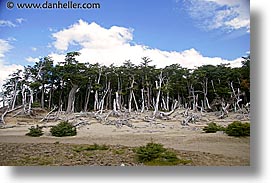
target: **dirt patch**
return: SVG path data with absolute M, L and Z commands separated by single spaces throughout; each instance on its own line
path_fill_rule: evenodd
M 19 158 L 25 154 L 23 159 L 26 157 L 36 157 L 34 152 L 38 153 L 42 161 L 44 155 L 50 154 L 50 157 L 58 157 L 63 161 L 49 160 L 49 165 L 119 165 L 122 163 L 129 165 L 139 165 L 133 159 L 133 155 L 132 148 L 145 144 L 152 141 L 163 144 L 167 148 L 171 148 L 177 151 L 182 157 L 193 160 L 190 165 L 200 166 L 201 165 L 214 166 L 223 165 L 248 166 L 250 163 L 250 137 L 240 138 L 230 137 L 221 132 L 210 134 L 206 134 L 201 129 L 210 122 L 215 122 L 223 126 L 226 126 L 237 118 L 240 118 L 239 114 L 232 114 L 226 119 L 217 119 L 214 113 L 204 114 L 195 124 L 191 123 L 185 127 L 180 124 L 182 120 L 181 115 L 182 111 L 175 112 L 170 120 L 156 120 L 151 123 L 143 121 L 144 114 L 140 115 L 136 114 L 129 121 L 131 127 L 123 125 L 118 128 L 114 125 L 107 125 L 91 117 L 82 117 L 70 122 L 86 121 L 88 125 L 81 126 L 77 128 L 77 136 L 71 137 L 55 137 L 51 136 L 50 131 L 51 126 L 56 125 L 59 121 L 52 121 L 39 123 L 45 112 L 40 110 L 36 113 L 40 115 L 30 118 L 17 116 L 16 118 L 7 115 L 5 127 L 0 130 L 1 156 L 0 165 L 17 164 L 11 160 Z M 81 144 L 92 144 L 94 143 L 111 145 L 113 148 L 122 147 L 130 150 L 121 156 L 114 156 L 109 153 L 99 156 L 95 159 L 85 158 L 83 154 L 77 155 L 74 153 L 76 159 L 83 159 L 83 161 L 70 161 L 65 158 L 61 158 L 62 156 L 67 157 L 66 152 L 70 152 L 72 144 L 80 145 Z M 43 127 L 44 135 L 37 138 L 29 137 L 25 136 L 31 126 L 38 124 Z M 25 165 L 38 165 L 34 160 Z M 42 149 L 48 149 L 49 153 L 43 153 Z M 126 156 L 132 157 L 124 162 Z M 110 117 L 111 121 L 117 118 Z M 101 158 L 103 163 L 99 163 Z M 53 144 L 57 142 L 61 144 Z
M 137 162 L 133 147 L 118 146 L 109 146 L 109 150 L 81 151 L 75 151 L 80 147 L 84 147 L 88 145 L 63 144 L 53 143 L 52 144 L 46 143 L 38 143 L 40 144 L 32 143 L 19 143 L 0 143 L 0 166 L 32 166 L 36 165 L 43 166 L 77 166 L 81 165 L 86 166 L 143 166 L 143 164 Z M 241 159 L 228 157 L 221 155 L 210 154 L 210 153 L 186 151 L 175 151 L 180 159 L 190 160 L 188 164 L 181 164 L 179 165 L 194 166 L 227 166 L 250 165 L 247 161 Z

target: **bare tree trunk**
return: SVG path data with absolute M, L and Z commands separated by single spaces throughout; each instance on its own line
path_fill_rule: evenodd
M 30 92 L 30 96 L 28 109 L 28 113 L 30 116 L 31 110 L 31 106 L 33 102 L 33 89 L 32 91 L 29 87 Z
M 45 89 L 44 84 L 42 84 L 41 95 L 41 108 L 43 108 L 44 110 L 45 104 L 44 106 L 44 101 L 45 95 L 44 97 L 45 93 Z
M 132 78 L 132 80 L 130 88 L 129 100 L 128 105 L 128 110 L 130 114 L 131 112 L 131 107 L 133 95 L 133 88 L 134 82 L 134 78 Z
M 68 103 L 66 113 L 71 113 L 75 111 L 73 111 L 74 109 L 74 105 L 75 95 L 78 88 L 78 85 L 74 84 L 73 85 L 69 93 L 68 99 Z
M 147 110 L 150 109 L 151 105 L 150 98 L 150 90 L 148 81 L 146 82 L 147 90 L 146 88 L 147 96 Z
M 89 101 L 91 90 L 91 83 L 93 82 L 90 81 L 87 91 L 85 102 L 84 111 L 87 112 Z
M 16 100 L 17 96 L 17 91 L 18 79 L 17 81 L 16 79 L 13 93 L 12 102 L 12 109 L 16 108 L 15 107 Z
M 51 109 L 51 105 L 52 101 L 51 103 L 52 99 L 53 87 L 51 84 L 51 88 L 49 94 L 48 108 L 49 109 Z
M 113 102 L 113 110 L 116 114 L 117 113 L 116 104 L 116 99 L 114 99 Z
M 132 93 L 134 101 L 136 107 L 136 111 L 138 111 L 139 107 L 138 109 L 138 106 L 133 90 Z
M 167 92 L 166 101 L 166 107 L 168 111 L 170 110 L 169 101 L 169 92 Z
M 95 94 L 94 109 L 95 111 L 99 109 L 99 104 L 98 93 L 98 89 L 96 89 Z M 97 83 L 99 85 L 101 77 L 101 72 L 102 72 L 100 69 L 98 78 Z
M 197 111 L 197 102 L 195 93 L 194 89 L 195 88 L 191 85 L 190 89 L 192 94 L 193 102 L 192 107 L 194 111 Z
M 145 108 L 145 104 L 144 95 L 144 88 L 141 89 L 142 105 L 141 108 L 141 113 L 143 113 Z
M 172 110 L 169 112 L 161 112 L 160 114 L 164 116 L 168 116 L 174 113 L 175 109 L 177 108 L 178 102 L 176 99 L 172 107 Z
M 118 92 L 114 93 L 116 94 L 116 100 L 115 98 L 117 110 L 120 110 L 121 109 L 119 99 L 119 93 Z
M 22 101 L 23 111 L 25 114 L 26 110 L 26 96 L 25 87 L 26 86 L 22 85 L 21 96 L 22 94 Z
M 155 105 L 155 109 L 153 113 L 153 116 L 156 116 L 157 111 L 158 113 L 158 108 L 159 102 L 161 91 L 162 81 L 163 83 L 162 71 L 159 76 L 159 85 L 156 80 L 156 87 L 158 90 L 158 92 Z
M 102 98 L 99 104 L 100 113 L 101 115 L 103 111 L 105 98 L 109 90 L 110 89 L 107 89 Z
M 212 87 L 215 94 L 216 94 L 216 90 L 215 89 L 213 80 L 211 80 Z

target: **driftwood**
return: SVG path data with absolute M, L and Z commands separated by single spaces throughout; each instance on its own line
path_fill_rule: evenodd
M 5 124 L 5 120 L 4 119 L 7 114 L 12 112 L 23 107 L 22 105 L 20 106 L 19 106 L 15 108 L 10 110 L 7 108 L 5 112 L 1 115 L 0 123 Z
M 57 109 L 57 106 L 54 106 L 54 110 L 53 108 L 49 113 L 45 114 L 47 115 L 42 119 L 39 121 L 42 122 L 46 119 L 48 120 L 49 115 L 55 110 Z
M 129 124 L 129 120 L 127 119 L 121 119 L 117 120 L 110 120 L 105 123 L 105 125 L 114 125 L 118 128 L 120 128 L 124 125 L 127 126 L 131 128 L 133 128 L 133 126 L 130 122 Z
M 185 126 L 189 126 L 189 123 L 195 123 L 197 120 L 198 119 L 200 118 L 198 115 L 190 113 L 190 114 L 186 116 L 187 117 L 183 119 L 181 123 L 181 125 Z
M 174 113 L 177 107 L 178 101 L 175 101 L 173 105 L 173 107 L 171 111 L 169 112 L 160 112 L 160 115 L 163 116 L 169 116 Z
M 92 123 L 89 123 L 89 122 L 82 119 L 81 119 L 77 122 L 73 123 L 73 126 L 79 128 L 86 125 L 90 125 Z

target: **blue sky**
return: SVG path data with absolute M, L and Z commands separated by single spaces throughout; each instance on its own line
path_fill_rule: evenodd
M 0 73 L 1 71 L 0 82 L 12 71 L 25 65 L 31 65 L 40 57 L 51 55 L 56 62 L 61 61 L 65 53 L 71 51 L 79 51 L 83 54 L 78 58 L 84 62 L 99 62 L 107 65 L 113 63 L 119 65 L 128 59 L 138 64 L 143 56 L 148 56 L 154 60 L 153 64 L 163 68 L 166 64 L 177 63 L 190 68 L 204 64 L 232 63 L 236 65 L 240 64 L 240 58 L 248 53 L 250 49 L 250 34 L 249 1 L 245 0 L 164 0 L 160 1 L 148 0 L 131 1 L 125 0 L 72 1 L 84 3 L 95 2 L 100 3 L 100 9 L 77 9 L 17 9 L 16 3 L 42 3 L 46 1 L 23 0 L 25 1 L 13 0 L 15 7 L 9 10 L 6 6 L 7 1 L 1 1 L 0 6 Z M 48 2 L 54 3 L 57 1 L 49 0 Z

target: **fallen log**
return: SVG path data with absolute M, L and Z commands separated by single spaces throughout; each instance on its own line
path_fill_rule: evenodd
M 43 119 L 40 120 L 40 122 L 43 122 L 53 111 L 57 109 L 57 106 L 54 106 L 54 109 L 53 109 L 48 113 L 46 115 Z
M 20 106 L 19 106 L 15 108 L 10 110 L 7 108 L 5 112 L 1 115 L 0 124 L 4 124 L 5 126 L 5 120 L 4 119 L 7 114 L 12 112 L 23 107 L 22 105 Z

